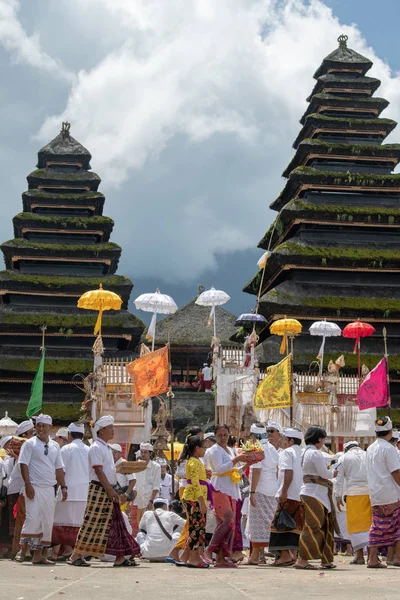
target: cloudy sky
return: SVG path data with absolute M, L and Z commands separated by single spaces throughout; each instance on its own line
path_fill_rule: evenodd
M 392 102 L 383 115 L 400 120 L 400 56 L 398 50 L 398 0 L 319 0 L 69 0 L 0 0 L 0 151 L 1 203 L 0 240 L 13 238 L 11 219 L 21 208 L 21 194 L 26 188 L 25 176 L 35 167 L 36 151 L 57 134 L 64 119 L 72 122 L 72 134 L 93 153 L 92 167 L 102 178 L 101 190 L 107 197 L 105 213 L 116 221 L 113 239 L 124 247 L 119 273 L 131 277 L 135 284 L 134 296 L 157 287 L 174 297 L 180 307 L 195 296 L 198 285 L 221 287 L 233 297 L 227 308 L 236 313 L 253 308 L 254 299 L 240 290 L 253 275 L 261 252 L 255 247 L 275 215 L 268 207 L 285 184 L 280 175 L 293 154 L 292 145 L 313 84 L 312 75 L 324 57 L 338 46 L 336 40 L 342 31 L 349 36 L 349 46 L 375 61 L 370 73 L 383 81 L 378 93 Z M 388 141 L 396 141 L 396 131 Z

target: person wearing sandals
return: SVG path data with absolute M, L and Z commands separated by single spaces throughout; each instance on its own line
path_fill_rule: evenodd
M 393 427 L 391 419 L 386 415 L 375 422 L 376 441 L 367 448 L 367 473 L 372 509 L 372 524 L 369 535 L 369 551 L 368 568 L 387 568 L 378 560 L 378 548 L 387 547 L 388 549 L 394 547 L 393 566 L 400 567 L 400 466 L 396 448 L 390 443 Z
M 212 496 L 217 525 L 214 532 L 204 557 L 207 562 L 211 563 L 213 552 L 217 555 L 215 567 L 220 568 L 232 568 L 238 566 L 226 558 L 231 556 L 235 530 L 236 508 L 236 500 L 242 498 L 239 485 L 240 477 L 235 465 L 240 462 L 246 462 L 241 455 L 235 456 L 228 446 L 230 431 L 228 425 L 222 424 L 215 427 L 216 444 L 207 450 L 205 463 L 211 467 L 212 473 L 211 483 L 213 487 Z
M 89 562 L 85 561 L 84 556 L 93 556 L 101 558 L 105 553 L 115 556 L 114 567 L 123 567 L 136 566 L 136 562 L 128 560 L 127 556 L 134 556 L 140 553 L 139 545 L 129 533 L 126 527 L 119 503 L 119 496 L 114 487 L 117 483 L 115 464 L 111 448 L 108 443 L 113 437 L 114 433 L 113 424 L 115 419 L 111 416 L 102 416 L 94 423 L 93 432 L 96 438 L 89 450 L 89 473 L 90 481 L 87 502 L 83 522 L 79 530 L 74 550 L 68 563 L 74 566 L 83 567 L 90 566 Z
M 321 559 L 320 569 L 333 569 L 337 566 L 333 563 L 334 553 L 334 536 L 335 530 L 340 536 L 340 531 L 336 520 L 335 505 L 333 501 L 333 486 L 331 481 L 333 473 L 328 470 L 321 449 L 324 445 L 327 434 L 325 430 L 318 426 L 312 426 L 306 431 L 305 438 L 306 447 L 302 455 L 303 483 L 300 493 L 300 497 L 304 505 L 305 521 L 300 537 L 298 558 L 293 568 L 308 570 L 317 568 L 308 561 Z
M 293 565 L 296 561 L 300 536 L 304 523 L 304 508 L 300 498 L 303 476 L 301 464 L 302 451 L 300 447 L 304 436 L 301 431 L 295 428 L 284 428 L 283 433 L 288 447 L 280 452 L 279 459 L 278 484 L 279 488 L 276 495 L 278 506 L 271 527 L 271 534 L 269 547 L 271 552 L 281 552 L 280 557 L 275 559 L 273 566 L 277 567 Z M 281 508 L 294 519 L 295 526 L 284 529 L 275 527 L 276 518 Z
M 350 541 L 356 555 L 350 564 L 365 565 L 364 552 L 368 545 L 369 537 L 369 533 L 372 521 L 372 511 L 369 493 L 367 471 L 366 452 L 360 448 L 359 443 L 355 440 L 350 440 L 343 445 L 344 454 L 337 468 L 337 473 L 335 491 L 336 501 L 338 510 L 341 511 L 343 507 L 343 497 L 345 496 L 346 510 L 345 514 Z
M 281 435 L 279 424 L 270 422 L 267 428 L 260 423 L 252 424 L 250 430 L 250 439 L 262 441 L 268 434 L 268 441 L 263 442 L 264 459 L 250 467 L 250 483 L 251 481 L 249 516 L 249 536 L 252 546 L 252 550 L 246 565 L 259 565 L 260 553 L 264 556 L 264 549 L 269 546 L 270 536 L 270 527 L 277 505 L 276 495 L 278 488 L 277 472 L 279 456 L 278 447 Z
M 188 517 L 188 533 L 187 544 L 189 551 L 189 555 L 186 564 L 187 567 L 198 568 L 208 568 L 209 564 L 200 559 L 204 550 L 206 538 L 206 522 L 208 490 L 206 470 L 200 459 L 204 457 L 205 451 L 202 438 L 198 436 L 192 436 L 187 441 L 183 450 L 183 459 L 187 459 L 186 470 L 187 485 L 182 496 L 182 501 Z

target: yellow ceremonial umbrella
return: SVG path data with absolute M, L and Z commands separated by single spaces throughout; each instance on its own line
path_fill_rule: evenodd
M 280 319 L 274 322 L 270 327 L 270 334 L 276 335 L 283 336 L 283 338 L 280 349 L 280 354 L 288 353 L 288 337 L 292 337 L 301 333 L 302 329 L 301 323 L 295 319 L 291 319 L 286 317 L 284 319 Z
M 122 305 L 122 299 L 114 292 L 108 290 L 104 290 L 101 283 L 99 289 L 88 291 L 81 296 L 78 301 L 78 308 L 100 311 L 94 329 L 94 335 L 101 335 L 102 313 L 106 310 L 120 310 Z

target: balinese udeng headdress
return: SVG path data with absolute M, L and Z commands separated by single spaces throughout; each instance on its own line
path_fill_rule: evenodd
M 386 416 L 375 421 L 375 432 L 382 432 L 386 431 L 389 432 L 392 428 L 393 430 L 393 425 L 391 420 L 390 417 Z

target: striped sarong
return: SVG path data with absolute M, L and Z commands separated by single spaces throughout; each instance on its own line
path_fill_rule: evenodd
M 333 563 L 334 549 L 334 519 L 332 513 L 329 513 L 323 504 L 313 497 L 302 495 L 301 498 L 304 508 L 305 522 L 300 536 L 299 545 L 299 555 L 302 560 L 306 560 L 321 559 L 321 563 L 328 564 Z
M 398 542 L 400 542 L 400 501 L 386 505 L 372 506 L 372 524 L 369 535 L 369 546 L 374 547 L 386 547 L 393 546 Z
M 128 532 L 125 525 L 119 504 L 109 499 L 106 492 L 100 483 L 92 481 L 89 486 L 88 498 L 82 526 L 80 528 L 75 545 L 74 552 L 81 555 L 89 555 L 97 557 L 102 557 L 105 553 L 117 556 L 124 555 L 128 556 L 138 554 L 140 550 L 138 545 L 133 538 Z

